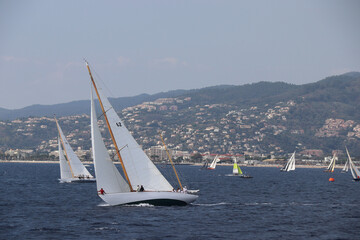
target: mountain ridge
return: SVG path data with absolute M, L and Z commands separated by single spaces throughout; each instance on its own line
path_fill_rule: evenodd
M 108 98 L 115 108 L 119 111 L 127 107 L 133 106 L 148 101 L 153 101 L 159 98 L 166 98 L 182 96 L 186 96 L 190 97 L 196 102 L 200 104 L 208 104 L 225 102 L 231 104 L 243 104 L 247 105 L 256 104 L 263 101 L 276 102 L 294 95 L 301 95 L 313 89 L 318 89 L 321 97 L 325 98 L 326 94 L 321 92 L 320 89 L 334 85 L 338 86 L 339 84 L 345 87 L 346 83 L 339 83 L 338 78 L 350 80 L 349 81 L 360 78 L 360 72 L 350 72 L 340 75 L 332 76 L 313 83 L 298 85 L 282 82 L 270 82 L 262 81 L 255 83 L 240 85 L 217 85 L 198 89 L 182 90 L 182 89 L 156 93 L 151 95 L 145 93 L 130 97 Z M 23 108 L 11 110 L 10 109 L 0 108 L 0 120 L 12 120 L 31 116 L 36 117 L 40 117 L 45 116 L 49 117 L 55 114 L 58 116 L 68 116 L 82 114 L 90 114 L 89 100 L 78 100 L 69 102 L 50 105 L 45 105 L 35 104 Z M 314 96 L 312 100 L 317 100 Z

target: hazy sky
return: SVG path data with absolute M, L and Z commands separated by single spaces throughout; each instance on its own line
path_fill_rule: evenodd
M 116 1 L 63 0 L 59 1 L 45 0 L 0 0 L 0 107 L 12 109 L 25 107 L 34 104 L 48 104 L 61 103 L 89 98 L 89 77 L 82 58 L 87 59 L 101 79 L 111 91 L 113 97 L 132 96 L 142 93 L 153 93 L 177 89 L 190 89 L 223 84 L 241 85 L 261 81 L 281 81 L 297 84 L 314 82 L 331 75 L 340 74 L 350 71 L 360 71 L 360 1 L 309 0 L 299 1 L 286 0 L 270 1 L 251 0 L 247 1 L 212 0 L 174 1 L 170 0 Z

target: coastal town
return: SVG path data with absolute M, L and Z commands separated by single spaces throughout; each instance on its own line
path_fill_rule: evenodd
M 304 165 L 326 165 L 331 155 L 336 152 L 340 160 L 345 161 L 344 149 L 335 149 L 331 152 L 324 153 L 323 149 L 309 148 L 299 142 L 289 150 L 287 145 L 270 143 L 267 138 L 289 134 L 294 137 L 304 135 L 305 130 L 297 126 L 289 127 L 289 111 L 296 106 L 296 101 L 279 102 L 275 105 L 253 106 L 241 109 L 233 105 L 217 104 L 193 105 L 190 96 L 180 98 L 162 98 L 123 109 L 119 114 L 128 128 L 150 158 L 157 163 L 166 162 L 168 157 L 159 136 L 160 130 L 163 135 L 172 159 L 177 163 L 200 163 L 211 160 L 215 155 L 219 154 L 222 163 L 231 163 L 235 158 L 239 163 L 248 165 L 265 164 L 281 164 L 296 150 L 298 159 Z M 8 121 L 0 121 L 1 133 L 14 138 L 7 146 L 3 143 L 0 151 L 0 159 L 7 160 L 56 160 L 58 156 L 57 132 L 54 117 L 30 117 Z M 91 161 L 90 118 L 87 114 L 71 116 L 59 117 L 59 121 L 69 142 L 82 161 Z M 338 137 L 345 132 L 347 138 L 360 138 L 360 125 L 353 120 L 333 119 L 327 119 L 315 132 L 315 137 L 320 138 Z M 105 142 L 110 148 L 111 156 L 116 157 L 115 151 L 112 145 L 103 120 L 99 120 Z

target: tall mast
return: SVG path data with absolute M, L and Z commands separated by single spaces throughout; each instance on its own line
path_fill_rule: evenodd
M 73 178 L 75 178 L 72 168 L 70 163 L 69 158 L 67 154 L 67 153 L 62 137 L 61 137 L 59 125 L 57 120 L 55 116 L 54 118 L 56 122 L 57 127 L 60 139 L 63 149 L 65 153 L 67 162 L 70 168 L 71 173 Z M 59 153 L 60 155 L 60 152 Z
M 177 179 L 181 190 L 183 190 L 183 188 L 179 178 L 173 162 L 170 155 L 168 151 L 165 143 L 162 136 L 161 132 L 159 133 L 164 146 L 169 159 L 172 166 Z
M 91 71 L 87 62 L 85 61 L 86 62 L 86 66 L 88 70 L 91 80 L 98 98 L 103 114 L 113 143 L 116 149 L 116 152 L 120 162 L 125 176 L 129 186 L 130 190 L 130 191 L 134 191 L 132 187 L 131 183 L 126 170 L 125 167 L 124 163 L 121 156 L 120 151 L 117 144 L 111 128 L 108 120 L 107 115 L 105 110 L 101 99 L 99 93 L 92 75 Z

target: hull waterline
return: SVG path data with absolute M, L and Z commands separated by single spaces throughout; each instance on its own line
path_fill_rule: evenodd
M 74 182 L 79 183 L 85 183 L 96 182 L 96 179 L 95 178 L 87 179 L 72 178 L 68 178 L 66 179 L 59 179 L 59 182 L 62 183 L 70 183 Z
M 98 195 L 107 203 L 113 206 L 118 205 L 122 205 L 146 203 L 157 206 L 170 206 L 174 205 L 183 206 L 193 202 L 199 197 L 191 194 L 184 193 L 172 192 L 129 192 L 127 193 L 120 193 L 108 194 Z

